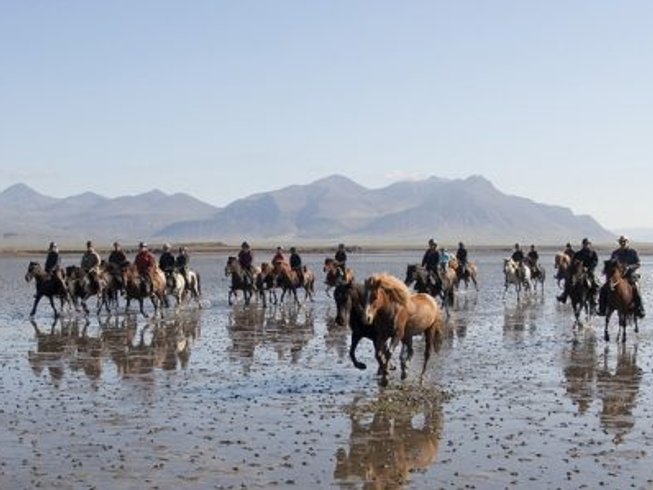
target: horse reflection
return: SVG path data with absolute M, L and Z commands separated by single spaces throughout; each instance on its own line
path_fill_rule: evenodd
M 99 379 L 102 372 L 102 342 L 100 337 L 88 335 L 88 321 L 74 318 L 64 320 L 55 319 L 48 331 L 41 330 L 36 322 L 32 318 L 31 322 L 35 332 L 37 344 L 36 351 L 28 351 L 28 359 L 34 373 L 39 376 L 46 366 L 52 378 L 57 384 L 63 378 L 66 362 L 72 371 L 82 370 L 89 379 Z
M 571 349 L 564 353 L 564 366 L 563 370 L 566 383 L 567 396 L 571 399 L 572 403 L 577 406 L 579 414 L 585 414 L 593 400 L 596 394 L 595 384 L 596 380 L 596 367 L 597 363 L 596 344 L 596 340 L 593 335 L 586 335 L 582 340 L 573 342 Z
M 399 488 L 410 483 L 410 476 L 412 472 L 425 470 L 435 463 L 443 424 L 442 408 L 440 403 L 430 403 L 426 401 L 420 406 L 407 408 L 405 403 L 402 407 L 390 392 L 383 392 L 378 399 L 377 408 L 368 409 L 357 407 L 355 401 L 350 408 L 351 430 L 348 449 L 339 448 L 336 454 L 336 465 L 333 477 L 344 487 L 359 486 L 372 489 Z M 389 413 L 388 406 L 397 406 L 396 413 Z
M 115 363 L 120 376 L 151 373 L 155 369 L 174 370 L 179 367 L 184 368 L 188 365 L 192 343 L 199 334 L 199 315 L 197 311 L 188 311 L 186 315 L 178 315 L 172 320 L 160 320 L 147 324 L 137 336 L 137 329 L 134 325 L 134 320 L 126 321 L 120 329 L 107 333 L 107 337 L 111 339 L 111 358 Z
M 227 329 L 232 344 L 228 348 L 230 360 L 240 362 L 246 372 L 250 371 L 253 364 L 257 348 L 272 348 L 277 354 L 279 360 L 290 357 L 292 363 L 298 362 L 304 348 L 314 337 L 314 313 L 312 308 L 277 307 L 273 306 L 266 309 L 252 309 L 237 306 L 229 313 Z
M 628 349 L 624 344 L 619 344 L 616 365 L 613 372 L 608 366 L 608 346 L 605 350 L 603 367 L 597 374 L 597 391 L 603 405 L 600 417 L 600 424 L 607 432 L 613 434 L 613 442 L 618 445 L 622 442 L 627 433 L 631 431 L 635 423 L 633 411 L 637 403 L 637 398 L 642 377 L 642 370 L 637 364 L 637 346 Z

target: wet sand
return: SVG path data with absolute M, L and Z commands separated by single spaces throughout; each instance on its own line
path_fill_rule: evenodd
M 621 347 L 614 338 L 608 345 L 602 339 L 602 318 L 574 332 L 570 307 L 556 304 L 551 256 L 541 258 L 550 273 L 544 295 L 517 302 L 512 290 L 503 298 L 501 255 L 490 251 L 474 257 L 480 266 L 481 290 L 462 292 L 448 322 L 449 336 L 431 363 L 423 387 L 417 381 L 423 345 L 419 340 L 407 382 L 392 372 L 388 389 L 378 386 L 370 342 L 362 341 L 358 355 L 369 367 L 365 372 L 353 368 L 348 357 L 348 330 L 334 325 L 335 307 L 320 285 L 315 303 L 269 307 L 227 305 L 227 282 L 222 275 L 226 255 L 197 255 L 192 264 L 202 275 L 206 309 L 166 310 L 162 319 L 146 319 L 135 314 L 67 316 L 54 324 L 48 302 L 42 302 L 33 323 L 28 318 L 34 286 L 23 279 L 29 257 L 0 257 L 0 367 L 0 488 L 505 488 L 652 488 L 650 453 L 653 442 L 651 336 L 647 318 Z M 416 253 L 351 255 L 351 265 L 359 278 L 379 270 L 403 276 L 406 264 L 420 260 Z M 646 255 L 643 270 L 645 304 L 650 305 L 652 258 Z M 303 257 L 322 281 L 321 254 Z

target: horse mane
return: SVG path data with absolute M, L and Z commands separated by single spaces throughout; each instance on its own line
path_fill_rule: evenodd
M 411 293 L 407 286 L 399 279 L 387 273 L 383 273 L 379 274 L 372 275 L 372 282 L 375 288 L 380 288 L 384 293 L 388 295 L 391 300 L 404 306 L 408 305 L 411 297 Z

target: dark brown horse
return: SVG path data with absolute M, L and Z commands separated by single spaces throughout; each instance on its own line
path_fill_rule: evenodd
M 575 325 L 581 325 L 580 316 L 584 310 L 587 319 L 591 312 L 591 307 L 593 303 L 593 293 L 591 280 L 587 268 L 583 266 L 582 261 L 576 259 L 572 267 L 569 269 L 568 276 L 567 280 L 570 281 L 569 294 L 575 318 Z
M 367 323 L 379 325 L 382 331 L 389 332 L 392 339 L 390 350 L 391 353 L 401 341 L 402 347 L 400 357 L 402 373 L 400 378 L 405 379 L 407 375 L 407 366 L 413 354 L 412 337 L 419 334 L 423 334 L 425 338 L 425 346 L 424 361 L 420 379 L 424 376 L 431 351 L 442 338 L 444 330 L 444 321 L 442 311 L 432 296 L 422 293 L 411 293 L 406 285 L 399 279 L 388 274 L 378 274 L 370 277 L 365 281 L 365 318 Z M 387 384 L 388 364 L 387 358 L 383 364 L 382 384 Z M 376 352 L 380 357 L 383 353 Z
M 621 341 L 626 342 L 626 326 L 630 319 L 634 324 L 634 331 L 638 333 L 638 327 L 635 304 L 635 292 L 633 286 L 625 275 L 626 271 L 624 265 L 615 260 L 607 260 L 604 265 L 604 273 L 606 277 L 607 287 L 605 324 L 604 335 L 605 341 L 609 341 L 609 336 L 608 327 L 611 315 L 615 310 L 618 315 L 619 328 L 617 339 L 621 336 Z
M 304 266 L 301 275 L 295 270 L 291 268 L 287 262 L 281 261 L 276 261 L 274 268 L 279 286 L 283 289 L 280 301 L 282 303 L 287 291 L 291 291 L 294 297 L 295 303 L 299 303 L 296 291 L 299 288 L 304 288 L 305 292 L 304 300 L 309 299 L 313 302 L 314 288 L 314 274 Z
M 366 364 L 357 360 L 356 355 L 356 348 L 362 338 L 369 338 L 375 344 L 375 355 L 379 365 L 378 374 L 383 375 L 383 359 L 390 359 L 390 353 L 387 347 L 387 342 L 388 335 L 384 335 L 374 324 L 368 324 L 365 319 L 364 304 L 365 289 L 363 284 L 352 283 L 338 284 L 333 291 L 337 309 L 336 324 L 343 326 L 348 325 L 351 330 L 351 339 L 349 352 L 350 358 L 355 367 L 362 370 L 366 369 Z M 377 354 L 382 353 L 383 357 Z
M 36 292 L 34 301 L 30 316 L 34 316 L 39 302 L 44 295 L 48 298 L 56 318 L 60 315 L 55 306 L 54 301 L 54 297 L 58 297 L 61 302 L 61 308 L 63 309 L 64 301 L 69 301 L 69 293 L 62 278 L 50 273 L 46 273 L 37 262 L 30 262 L 25 277 L 27 283 L 34 278 L 36 285 Z
M 241 266 L 236 257 L 229 256 L 225 268 L 225 276 L 231 276 L 231 284 L 228 295 L 228 303 L 231 307 L 232 303 L 232 297 L 237 294 L 238 289 L 239 290 L 243 291 L 245 304 L 247 306 L 255 290 L 255 285 L 253 279 Z

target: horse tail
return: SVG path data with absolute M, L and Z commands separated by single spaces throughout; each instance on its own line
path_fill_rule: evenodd
M 198 294 L 201 296 L 202 292 L 201 289 L 201 285 L 200 274 L 196 272 L 195 275 L 196 275 L 197 285 Z

